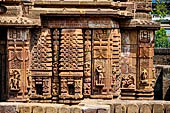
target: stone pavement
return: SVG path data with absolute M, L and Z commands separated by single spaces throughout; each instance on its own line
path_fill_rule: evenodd
M 170 113 L 170 102 L 166 101 L 148 101 L 122 100 L 93 100 L 87 99 L 89 100 L 84 100 L 78 105 L 71 105 L 57 104 L 33 103 L 24 103 L 6 102 L 1 102 L 0 105 L 0 113 Z

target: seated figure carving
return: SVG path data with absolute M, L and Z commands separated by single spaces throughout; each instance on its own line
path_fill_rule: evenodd
M 141 83 L 145 84 L 146 83 L 148 82 L 147 77 L 148 79 L 148 73 L 146 69 L 144 69 L 141 74 Z

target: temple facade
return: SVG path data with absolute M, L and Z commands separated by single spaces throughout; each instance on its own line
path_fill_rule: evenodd
M 152 0 L 112 0 L 114 1 L 108 0 L 0 0 L 0 84 L 0 101 L 7 101 L 33 102 L 74 103 L 78 103 L 82 100 L 87 98 L 92 99 L 120 99 L 124 100 L 128 99 L 132 100 L 139 99 L 149 100 L 154 98 L 153 88 L 155 81 L 155 73 L 153 65 L 154 31 L 159 28 L 159 23 L 153 22 L 152 17 L 149 13 L 152 9 Z

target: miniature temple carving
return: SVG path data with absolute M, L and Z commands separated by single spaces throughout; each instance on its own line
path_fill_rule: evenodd
M 44 99 L 44 101 L 50 101 L 48 102 L 52 101 L 50 100 L 52 96 L 51 95 L 51 89 L 52 71 L 52 65 L 51 40 L 51 34 L 50 29 L 45 29 L 45 28 L 43 29 L 34 29 L 36 30 L 32 31 L 31 46 L 31 63 L 30 67 L 32 79 L 31 97 L 31 99 Z
M 74 4 L 67 5 L 67 1 L 58 2 L 57 5 L 50 0 L 45 2 L 30 1 L 31 3 L 26 5 L 19 2 L 5 6 L 7 11 L 0 15 L 0 43 L 0 54 L 3 59 L 0 64 L 0 71 L 2 71 L 2 76 L 0 76 L 0 100 L 31 102 L 56 103 L 65 103 L 69 104 L 78 103 L 83 99 L 145 99 L 153 99 L 153 88 L 155 80 L 153 61 L 154 35 L 154 30 L 159 29 L 159 24 L 155 22 L 151 21 L 151 15 L 148 13 L 151 9 L 151 1 L 139 1 L 130 0 L 122 2 L 110 1 L 102 1 L 102 8 L 100 1 L 90 1 L 91 6 L 83 2 L 74 1 Z M 1 26 L 5 26 L 6 30 L 2 30 Z

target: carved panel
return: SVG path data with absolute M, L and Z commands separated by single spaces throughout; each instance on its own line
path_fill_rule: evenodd
M 33 76 L 32 79 L 32 93 L 31 91 L 32 95 L 31 93 L 31 98 L 44 99 L 50 99 L 51 97 L 51 77 L 47 76 Z
M 53 45 L 53 71 L 52 86 L 52 91 L 53 99 L 52 97 L 53 101 L 57 101 L 59 93 L 59 81 L 58 77 L 59 71 L 58 73 L 59 58 L 59 43 L 60 33 L 58 29 L 54 29 L 53 31 L 52 29 L 53 34 L 52 38 L 53 36 L 53 43 L 52 41 Z
M 9 75 L 10 75 L 9 80 L 10 87 L 9 85 L 10 90 L 14 90 L 15 92 L 15 90 L 18 91 L 20 90 L 21 86 L 21 75 L 19 71 L 15 70 L 10 70 Z
M 80 29 L 63 29 L 61 30 L 60 47 L 60 53 L 59 62 L 60 60 L 59 68 L 59 72 L 61 87 L 61 91 L 59 97 L 61 99 L 80 99 L 83 97 L 82 94 L 82 83 L 83 71 L 84 57 L 83 59 L 84 53 L 83 55 L 84 49 L 83 43 L 82 30 Z
M 32 31 L 31 44 L 31 63 L 30 67 L 31 71 L 31 75 L 30 80 L 32 77 L 32 87 L 30 93 L 31 91 L 31 99 L 35 100 L 44 99 L 44 101 L 47 101 L 50 97 L 51 99 L 51 91 L 52 87 L 51 88 L 52 74 L 52 40 L 51 33 L 50 29 L 44 28 L 42 29 L 35 29 Z M 53 83 L 52 85 L 54 87 Z
M 121 55 L 121 72 L 122 76 L 121 81 L 121 91 L 131 88 L 129 89 L 135 89 L 136 87 L 136 80 L 137 70 L 136 72 L 137 68 L 137 53 L 138 49 L 137 42 L 137 33 L 136 31 L 126 30 L 122 30 L 121 34 L 122 36 L 122 45 L 120 46 L 122 46 L 121 50 L 122 48 Z
M 122 85 L 121 87 L 123 88 L 127 88 L 132 89 L 130 88 L 135 88 L 135 80 L 134 76 L 136 75 L 130 75 L 132 74 L 126 75 L 127 74 L 123 75 L 122 76 L 121 86 Z
M 25 29 L 9 29 L 8 32 L 8 54 L 9 76 L 9 100 L 13 100 L 13 99 L 17 100 L 24 101 L 25 98 L 26 100 L 29 91 L 28 90 L 27 77 L 30 75 L 26 72 L 29 72 L 29 31 Z
M 121 37 L 120 30 L 118 29 L 113 29 L 111 32 L 112 42 L 113 40 L 112 47 L 112 70 L 111 85 L 112 91 L 114 96 L 117 96 L 115 97 L 119 96 L 120 87 L 121 83 L 121 78 L 120 76 L 121 72 L 120 68 L 121 70 L 121 64 L 120 66 L 121 60 Z
M 151 11 L 152 9 L 152 2 L 137 2 L 136 5 L 136 10 L 145 11 Z
M 31 70 L 52 70 L 52 63 L 51 65 L 52 59 L 52 53 L 49 52 L 52 52 L 51 47 L 51 34 L 50 29 L 40 29 L 42 30 L 37 30 L 33 31 L 32 36 L 32 41 L 30 42 L 32 42 L 31 46 L 32 44 L 31 51 Z
M 60 52 L 60 70 L 83 70 L 83 43 L 82 30 L 80 29 L 63 29 L 61 34 L 62 36 L 61 35 L 60 49 L 61 47 Z
M 9 29 L 8 32 L 8 40 L 15 41 L 25 41 L 29 39 L 27 39 L 29 31 L 25 29 Z
M 61 77 L 61 93 L 59 97 L 61 98 L 59 99 L 81 99 L 83 97 L 82 92 L 82 78 L 80 77 Z
M 154 80 L 155 76 L 154 74 L 153 57 L 154 53 L 153 44 L 153 31 L 149 30 L 140 30 L 140 38 L 139 42 L 140 40 L 139 47 L 139 67 L 140 65 L 139 70 L 139 88 L 143 89 L 146 88 L 153 88 L 153 85 L 155 81 Z
M 120 54 L 120 34 L 118 30 L 117 29 L 113 30 L 104 30 L 100 29 L 98 30 L 94 30 L 93 39 L 93 94 L 98 95 L 104 94 L 109 95 L 115 93 L 119 89 L 120 81 L 120 72 L 119 68 Z
M 143 43 L 148 43 L 153 42 L 153 31 L 147 30 L 140 30 L 140 42 Z

